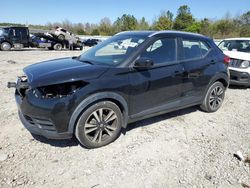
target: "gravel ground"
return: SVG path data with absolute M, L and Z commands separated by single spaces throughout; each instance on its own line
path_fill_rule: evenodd
M 250 184 L 250 166 L 236 159 L 233 154 L 240 150 L 244 156 L 250 153 L 250 89 L 234 87 L 227 90 L 224 104 L 218 112 L 209 114 L 200 111 L 198 107 L 194 107 L 152 118 L 131 124 L 115 142 L 105 147 L 89 150 L 81 147 L 75 139 L 58 141 L 45 139 L 41 137 L 33 137 L 22 125 L 18 118 L 13 89 L 7 89 L 6 85 L 7 81 L 15 81 L 17 75 L 22 75 L 22 68 L 30 64 L 44 60 L 61 57 L 79 55 L 80 51 L 63 51 L 59 52 L 28 49 L 22 51 L 0 52 L 0 72 L 1 76 L 0 85 L 0 160 L 0 187 L 87 187 L 165 187 L 241 187 L 241 181 Z

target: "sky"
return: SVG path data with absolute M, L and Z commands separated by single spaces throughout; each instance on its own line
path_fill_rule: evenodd
M 0 7 L 0 22 L 6 22 L 28 24 L 45 24 L 49 22 L 60 22 L 66 19 L 74 23 L 84 23 L 88 22 L 93 23 L 99 23 L 100 20 L 105 17 L 109 17 L 113 21 L 124 14 L 132 14 L 138 19 L 145 17 L 151 24 L 155 18 L 159 15 L 161 11 L 169 10 L 176 15 L 177 9 L 184 4 L 189 6 L 194 17 L 198 19 L 201 19 L 205 17 L 212 19 L 218 19 L 224 16 L 228 13 L 232 16 L 236 16 L 250 10 L 250 0 L 143 0 L 92 0 L 88 1 L 82 0 L 1 0 Z

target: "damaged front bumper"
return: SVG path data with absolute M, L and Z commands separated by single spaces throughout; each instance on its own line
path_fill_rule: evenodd
M 43 136 L 50 139 L 68 139 L 72 137 L 73 133 L 68 130 L 68 123 L 70 119 L 70 106 L 73 106 L 74 100 L 70 100 L 67 98 L 51 98 L 47 99 L 37 98 L 34 94 L 32 89 L 28 85 L 27 81 L 23 81 L 22 78 L 18 78 L 17 84 L 11 83 L 8 84 L 8 87 L 16 87 L 15 96 L 16 102 L 18 107 L 18 111 L 19 117 L 22 123 L 26 129 L 30 132 L 34 134 Z

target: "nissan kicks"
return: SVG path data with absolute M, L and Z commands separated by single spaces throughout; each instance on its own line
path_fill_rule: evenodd
M 90 49 L 78 57 L 62 58 L 34 64 L 24 68 L 24 75 L 19 77 L 17 82 L 10 82 L 7 86 L 16 88 L 15 95 L 20 119 L 25 127 L 32 133 L 53 139 L 65 139 L 75 136 L 82 145 L 88 148 L 96 148 L 109 144 L 119 136 L 122 128 L 126 128 L 127 124 L 136 121 L 172 111 L 200 104 L 202 110 L 209 112 L 215 112 L 221 107 L 229 80 L 229 73 L 227 65 L 230 60 L 214 43 L 211 39 L 201 35 L 183 32 L 171 31 L 135 31 L 133 32 L 123 32 L 116 35 Z M 126 43 L 126 48 L 115 48 L 122 43 Z

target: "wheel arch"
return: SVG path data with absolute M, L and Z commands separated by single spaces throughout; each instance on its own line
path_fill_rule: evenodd
M 218 73 L 220 74 L 217 74 L 213 77 L 211 78 L 209 84 L 208 84 L 204 93 L 202 101 L 203 100 L 204 100 L 205 97 L 208 90 L 212 84 L 218 81 L 222 83 L 225 87 L 226 89 L 229 85 L 229 76 L 227 74 L 223 73 Z
M 103 101 L 106 100 L 113 102 L 119 107 L 123 115 L 123 120 L 122 127 L 125 128 L 126 128 L 128 119 L 128 106 L 126 100 L 120 95 L 116 93 L 112 92 L 100 92 L 102 93 L 98 93 L 91 95 L 82 101 L 76 108 L 72 114 L 70 119 L 68 127 L 68 131 L 71 133 L 74 133 L 76 125 L 77 122 L 81 114 L 90 106 L 97 102 Z

